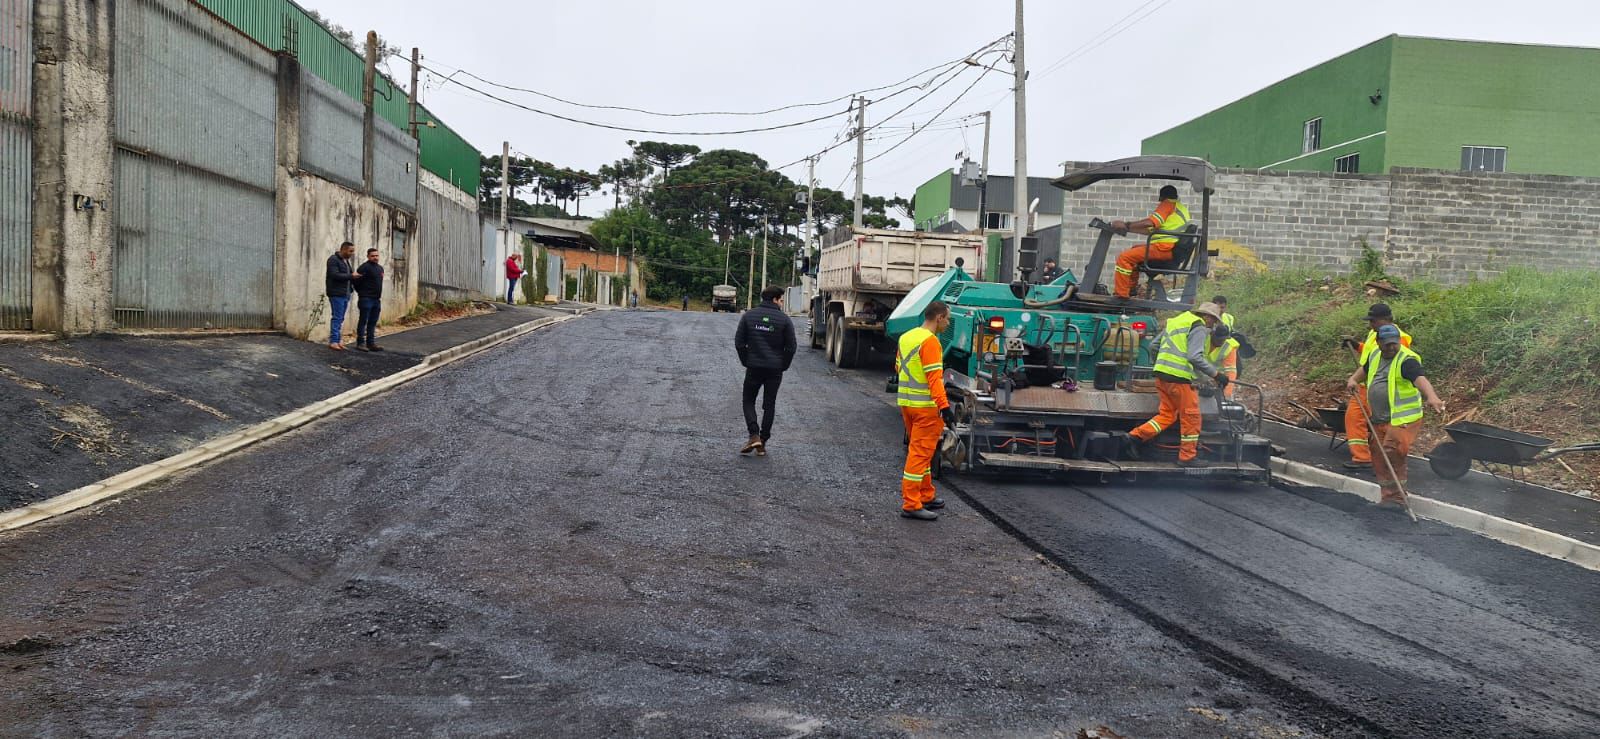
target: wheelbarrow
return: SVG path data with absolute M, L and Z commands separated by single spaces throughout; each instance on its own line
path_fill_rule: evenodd
M 1263 411 L 1263 417 L 1268 420 L 1314 432 L 1320 433 L 1325 431 L 1329 432 L 1329 451 L 1335 450 L 1347 441 L 1343 439 L 1345 407 L 1330 408 L 1318 407 L 1313 410 L 1293 401 L 1287 401 L 1287 404 L 1303 415 L 1303 419 L 1297 421 L 1272 413 Z
M 1573 452 L 1600 452 L 1600 440 L 1564 447 L 1552 448 L 1553 440 L 1474 422 L 1459 422 L 1444 428 L 1452 440 L 1438 445 L 1428 455 L 1429 467 L 1441 478 L 1454 480 L 1463 477 L 1476 462 L 1488 473 L 1499 478 L 1499 467 L 1508 468 L 1513 479 L 1518 479 L 1517 471 L 1529 465 Z

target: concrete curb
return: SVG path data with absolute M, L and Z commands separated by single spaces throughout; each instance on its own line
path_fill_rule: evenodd
M 574 319 L 577 315 L 536 319 L 427 356 L 420 364 L 280 416 L 205 442 L 187 451 L 139 467 L 36 503 L 0 513 L 0 532 L 7 532 L 56 517 L 115 497 L 144 485 L 211 462 L 258 443 L 298 428 L 373 396 L 390 390 L 473 354 L 548 326 Z
M 1439 500 L 1413 494 L 1409 498 L 1412 510 L 1417 516 L 1462 529 L 1551 558 L 1562 560 L 1593 571 L 1600 571 L 1600 547 L 1559 534 Z M 1299 485 L 1322 488 L 1358 496 L 1375 503 L 1382 498 L 1377 484 L 1274 456 L 1271 467 L 1275 476 Z

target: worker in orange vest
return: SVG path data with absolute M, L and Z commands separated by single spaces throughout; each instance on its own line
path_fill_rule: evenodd
M 1378 331 L 1384 325 L 1396 325 L 1391 307 L 1383 302 L 1371 305 L 1366 318 L 1369 324 L 1369 333 L 1358 349 L 1358 361 L 1356 369 L 1347 379 L 1347 388 L 1353 394 L 1345 412 L 1345 431 L 1351 458 L 1342 465 L 1348 469 L 1364 469 L 1370 467 L 1372 460 L 1368 439 L 1369 434 L 1364 407 L 1367 390 L 1365 383 L 1366 366 L 1372 354 L 1379 350 Z M 1408 349 L 1412 346 L 1412 336 L 1400 329 L 1400 341 L 1402 346 Z
M 1123 251 L 1118 256 L 1115 269 L 1114 296 L 1129 299 L 1135 290 L 1138 278 L 1135 270 L 1146 261 L 1166 261 L 1172 259 L 1178 239 L 1171 235 L 1157 234 L 1149 237 L 1148 244 L 1141 244 Z M 1154 231 L 1178 232 L 1188 225 L 1190 218 L 1189 210 L 1178 198 L 1178 189 L 1170 184 L 1159 189 L 1159 203 L 1155 210 L 1145 219 L 1128 222 L 1117 220 L 1111 224 L 1114 231 L 1120 234 L 1150 234 Z
M 950 326 L 950 310 L 944 302 L 934 301 L 923 310 L 923 325 L 907 332 L 899 338 L 896 358 L 897 400 L 909 440 L 906 460 L 901 474 L 902 517 L 933 522 L 940 517 L 934 511 L 945 506 L 938 497 L 931 478 L 931 468 L 945 424 L 955 423 L 943 382 L 943 348 L 937 336 Z

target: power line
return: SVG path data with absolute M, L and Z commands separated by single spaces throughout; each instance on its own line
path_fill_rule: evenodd
M 755 128 L 724 131 L 674 131 L 634 128 L 586 120 L 544 110 L 513 101 L 458 80 L 451 74 L 445 81 L 506 105 L 560 120 L 587 126 L 630 133 L 670 136 L 707 136 L 740 135 L 790 129 L 849 114 L 853 108 L 795 122 Z M 936 90 L 959 75 L 969 66 L 966 62 L 975 57 L 966 57 L 945 67 L 924 83 L 900 89 L 874 102 L 880 102 L 916 89 L 926 89 L 942 77 L 948 77 L 933 88 Z M 439 76 L 440 71 L 418 62 L 418 67 Z M 988 50 L 981 50 L 977 56 L 987 55 Z
M 990 70 L 987 66 L 972 83 L 953 99 L 929 121 L 929 126 L 964 97 L 981 82 Z M 903 139 L 887 149 L 878 153 L 862 162 L 863 166 L 884 156 L 898 148 L 913 138 L 922 131 L 928 129 L 926 127 L 914 131 Z
M 1148 0 L 1101 31 L 1086 42 L 1049 65 L 1040 73 L 1041 77 L 1052 73 L 1103 45 L 1126 31 L 1138 26 L 1140 22 L 1152 15 L 1171 2 L 1169 0 L 1153 0 Z M 1121 24 L 1152 5 L 1156 6 L 1125 26 Z
M 1008 33 L 968 54 L 956 59 L 931 66 L 894 83 L 857 91 L 822 101 L 792 104 L 760 111 L 661 112 L 627 106 L 581 103 L 529 88 L 523 88 L 492 81 L 463 70 L 458 72 L 488 85 L 502 89 L 531 94 L 554 101 L 582 108 L 604 110 L 617 110 L 661 117 L 737 116 L 757 116 L 806 107 L 819 107 L 837 103 L 860 95 L 900 86 L 929 72 L 954 65 L 964 63 L 1004 42 L 1013 35 Z

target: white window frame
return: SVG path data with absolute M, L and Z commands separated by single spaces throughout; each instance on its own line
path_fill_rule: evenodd
M 986 214 L 982 221 L 986 230 L 1011 230 L 1012 226 L 1011 221 L 1014 214 L 1007 212 L 997 212 L 991 211 Z M 988 216 L 998 216 L 997 225 L 990 226 Z
M 1507 172 L 1508 147 L 1502 146 L 1464 145 L 1462 149 L 1462 157 L 1466 162 L 1461 171 L 1482 172 Z M 1471 166 L 1474 159 L 1483 162 L 1483 156 L 1489 154 L 1498 154 L 1498 161 L 1499 167 L 1495 169 L 1479 166 Z
M 1304 121 L 1302 129 L 1302 149 L 1301 154 L 1308 154 L 1320 150 L 1322 134 L 1322 116 Z
M 1334 173 L 1359 173 L 1359 160 L 1360 152 L 1351 152 L 1351 153 L 1338 157 L 1334 161 Z M 1349 161 L 1354 165 L 1349 168 L 1341 168 L 1342 163 Z

